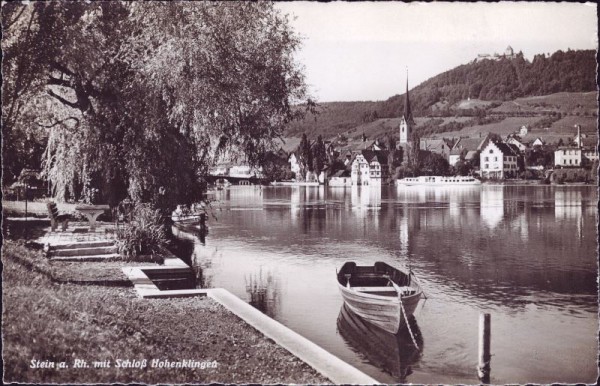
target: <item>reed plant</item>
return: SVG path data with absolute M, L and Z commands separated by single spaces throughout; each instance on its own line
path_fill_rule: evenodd
M 169 242 L 160 210 L 152 208 L 149 204 L 141 203 L 136 203 L 132 212 L 132 220 L 124 226 L 118 228 L 116 245 L 120 254 L 131 260 L 136 260 L 142 256 L 145 258 L 149 255 L 153 258 L 160 259 L 158 255 Z

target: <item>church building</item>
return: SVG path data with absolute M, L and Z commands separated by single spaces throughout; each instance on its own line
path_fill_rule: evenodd
M 404 108 L 404 112 L 401 118 L 399 128 L 399 145 L 404 148 L 410 141 L 410 137 L 415 124 L 410 106 L 408 84 L 408 77 L 407 75 L 406 88 L 405 101 Z

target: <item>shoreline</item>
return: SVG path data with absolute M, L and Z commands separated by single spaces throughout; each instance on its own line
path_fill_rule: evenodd
M 41 273 L 31 271 L 20 263 L 15 256 L 26 255 L 26 261 L 42 257 L 40 251 L 34 251 L 8 240 L 3 248 L 5 309 L 3 315 L 5 382 L 48 383 L 192 383 L 279 383 L 314 384 L 331 383 L 328 379 L 216 302 L 208 298 L 168 299 L 139 299 L 132 288 L 91 285 L 57 284 Z M 205 363 L 217 362 L 217 367 L 193 368 L 167 368 L 129 369 L 117 368 L 114 361 L 118 359 L 144 360 L 160 359 L 175 362 L 187 359 Z M 88 365 L 112 360 L 110 367 L 78 368 L 74 358 L 85 361 Z M 66 362 L 69 368 L 58 368 L 60 362 Z M 84 271 L 89 263 L 79 263 Z M 48 368 L 49 363 L 54 363 L 55 368 Z M 41 363 L 31 363 L 35 359 Z

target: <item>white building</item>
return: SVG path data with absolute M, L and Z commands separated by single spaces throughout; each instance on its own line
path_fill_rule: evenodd
M 362 150 L 353 160 L 351 170 L 351 177 L 352 185 L 380 185 L 388 178 L 389 174 L 387 160 L 387 152 L 381 151 Z
M 300 165 L 296 156 L 295 153 L 291 153 L 288 159 L 289 164 L 290 162 L 290 167 L 291 171 L 295 174 L 297 180 L 301 179 L 300 178 L 300 169 L 301 171 Z
M 229 170 L 229 177 L 248 178 L 254 177 L 261 178 L 262 176 L 262 167 L 254 168 L 248 165 L 243 165 L 238 165 L 232 166 Z
M 544 143 L 541 138 L 537 137 L 539 138 L 537 138 L 533 141 L 531 146 L 533 147 L 536 146 L 543 146 L 544 144 Z
M 518 170 L 517 158 L 518 156 L 517 152 L 505 143 L 499 142 L 489 141 L 486 147 L 484 147 L 480 155 L 480 173 L 481 177 L 486 178 L 500 179 L 516 177 Z
M 577 147 L 560 147 L 554 152 L 555 166 L 568 167 L 580 167 L 582 162 L 582 149 Z
M 524 136 L 528 134 L 528 127 L 526 126 L 521 126 L 520 130 L 519 131 L 519 135 Z
M 596 146 L 592 146 L 594 147 L 587 148 L 583 148 L 582 151 L 582 158 L 585 159 L 590 160 L 588 161 L 593 162 L 599 159 L 599 155 L 598 150 Z
M 330 177 L 328 181 L 328 185 L 331 186 L 351 186 L 352 182 L 351 173 L 345 170 L 339 170 Z

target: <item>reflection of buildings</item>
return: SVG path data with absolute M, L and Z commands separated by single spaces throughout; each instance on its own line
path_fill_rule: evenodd
M 582 216 L 582 198 L 581 191 L 565 190 L 558 188 L 555 192 L 555 217 L 557 220 L 570 219 L 580 219 Z
M 380 219 L 379 212 L 381 208 L 381 186 L 352 186 L 351 191 L 351 198 L 352 212 L 356 217 L 364 219 L 364 224 L 372 230 L 377 231 L 379 228 L 379 223 Z M 371 217 L 371 221 L 369 221 L 367 226 L 367 218 Z
M 483 187 L 480 194 L 480 203 L 481 218 L 489 228 L 493 229 L 497 227 L 504 217 L 504 189 L 501 185 L 500 187 Z
M 526 242 L 529 238 L 529 228 L 528 230 L 529 222 L 526 213 L 521 213 L 518 217 L 511 222 L 511 227 L 514 232 L 518 232 L 520 235 L 522 240 Z
M 381 206 L 381 187 L 357 186 L 353 186 L 351 190 L 351 195 L 352 211 L 358 211 L 370 209 L 379 209 Z
M 569 220 L 575 222 L 578 237 L 581 238 L 583 231 L 583 212 L 581 191 L 565 190 L 558 188 L 555 192 L 555 217 L 557 221 L 562 221 Z
M 216 191 L 215 198 L 220 201 L 228 201 L 233 206 L 246 206 L 246 204 L 253 206 L 261 206 L 263 202 L 263 191 L 262 186 L 230 186 L 229 188 L 222 190 Z

